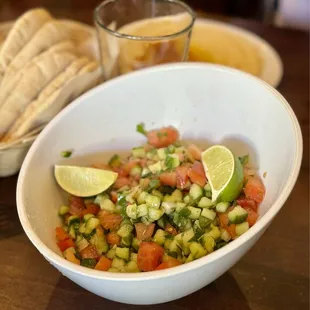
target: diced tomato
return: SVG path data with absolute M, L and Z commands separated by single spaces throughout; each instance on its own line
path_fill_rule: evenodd
M 84 215 L 88 214 L 92 214 L 96 215 L 100 210 L 100 207 L 96 204 L 92 203 L 88 203 L 86 206 L 86 209 L 84 209 L 82 214 Z
M 101 210 L 98 214 L 98 217 L 103 228 L 107 230 L 107 229 L 116 230 L 119 226 L 122 220 L 123 219 L 121 215 L 117 214 L 115 214 L 105 211 Z
M 265 188 L 263 184 L 259 178 L 255 177 L 248 177 L 246 181 L 246 183 L 243 189 L 246 197 L 254 199 L 257 203 L 261 203 L 264 197 L 265 193 Z
M 123 169 L 127 175 L 130 174 L 131 170 L 135 167 L 139 165 L 140 160 L 138 159 L 136 160 L 132 160 L 127 163 L 123 166 Z
M 56 230 L 56 236 L 57 240 L 62 241 L 63 241 L 70 238 L 69 234 L 61 227 L 56 227 L 55 232 Z
M 185 155 L 183 153 L 179 153 L 177 154 L 181 163 L 182 162 L 185 160 Z
M 177 176 L 176 172 L 164 172 L 159 175 L 159 179 L 161 183 L 161 184 L 170 186 L 171 187 L 175 187 L 176 185 L 177 180 Z
M 194 144 L 190 144 L 187 150 L 188 150 L 188 151 L 193 158 L 198 161 L 201 161 L 201 155 L 202 151 L 199 147 Z
M 80 217 L 83 215 L 83 211 L 85 210 L 85 206 L 83 198 L 74 196 L 70 196 L 69 199 L 70 204 L 69 209 L 69 213 L 72 215 L 76 215 Z
M 144 190 L 148 188 L 150 181 L 151 180 L 147 178 L 143 178 L 142 180 L 141 178 L 139 183 L 142 190 Z
M 162 260 L 162 258 L 164 254 L 164 249 L 157 244 L 153 242 L 141 242 L 139 247 L 137 259 L 138 268 L 143 271 L 152 271 L 156 269 L 160 264 Z
M 101 256 L 98 253 L 97 249 L 93 245 L 89 245 L 81 251 L 80 254 L 82 258 L 92 258 L 97 259 Z
M 80 265 L 80 260 L 76 258 L 73 252 L 69 250 L 65 252 L 65 258 L 69 261 L 78 265 Z
M 249 224 L 250 227 L 252 227 L 256 222 L 258 218 L 258 213 L 255 211 L 250 207 L 244 207 L 244 209 L 248 212 L 248 216 L 246 220 Z
M 165 231 L 174 236 L 176 236 L 178 233 L 175 227 L 174 228 L 171 224 L 167 223 L 169 224 L 166 224 L 165 229 Z
M 195 161 L 192 167 L 189 169 L 188 174 L 188 175 L 190 179 L 193 183 L 197 184 L 202 187 L 206 184 L 206 177 L 204 169 L 202 163 L 198 161 Z
M 181 262 L 178 260 L 172 257 L 169 257 L 169 259 L 159 265 L 156 269 L 157 270 L 161 270 L 174 267 L 181 265 Z
M 67 249 L 71 247 L 74 247 L 75 246 L 74 242 L 70 237 L 69 239 L 63 240 L 59 240 L 57 243 L 58 246 L 61 251 L 63 252 Z
M 170 146 L 169 145 L 174 143 L 178 139 L 179 135 L 178 131 L 175 128 L 171 127 L 166 127 L 158 130 L 153 130 L 148 132 L 147 135 L 148 140 L 149 144 L 157 148 Z
M 184 189 L 188 180 L 188 174 L 189 166 L 187 165 L 183 165 L 176 168 L 176 186 L 181 189 Z
M 129 186 L 131 184 L 131 180 L 129 178 L 125 177 L 118 177 L 116 181 L 113 186 L 114 188 L 119 189 L 125 186 Z
M 236 200 L 237 204 L 244 208 L 248 208 L 246 207 L 253 209 L 251 210 L 257 211 L 258 206 L 255 200 L 251 199 L 252 198 L 247 198 L 243 196 L 240 197 Z
M 114 245 L 120 245 L 121 241 L 120 235 L 119 237 L 116 232 L 110 232 L 106 235 L 106 239 L 109 244 Z
M 107 271 L 111 268 L 112 262 L 112 261 L 104 256 L 101 256 L 99 260 L 94 269 L 103 271 Z
M 118 199 L 118 195 L 116 191 L 111 191 L 110 196 L 111 196 L 111 200 L 115 203 L 116 203 Z
M 112 171 L 112 168 L 107 164 L 92 164 L 92 168 L 100 169 L 105 170 Z
M 147 225 L 143 223 L 137 223 L 136 222 L 135 227 L 137 238 L 138 240 L 143 241 L 151 238 L 154 232 L 155 226 L 155 224 L 154 223 Z
M 223 228 L 227 230 L 230 235 L 233 240 L 234 238 L 235 240 L 236 236 L 235 224 L 229 224 L 228 213 L 234 208 L 230 207 L 225 213 L 217 213 L 217 214 L 219 218 L 220 223 Z

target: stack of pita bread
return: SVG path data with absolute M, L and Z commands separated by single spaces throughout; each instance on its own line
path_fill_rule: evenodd
M 100 71 L 96 54 L 95 33 L 91 27 L 70 20 L 55 20 L 46 9 L 38 8 L 27 12 L 17 19 L 6 36 L 0 33 L 0 39 L 4 39 L 0 46 L 0 144 L 9 144 L 21 138 L 34 129 L 47 123 L 69 102 L 84 92 L 97 84 L 100 80 Z

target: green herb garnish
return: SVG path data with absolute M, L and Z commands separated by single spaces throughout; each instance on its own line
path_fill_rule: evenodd
M 137 123 L 136 130 L 136 131 L 144 135 L 148 134 L 147 133 L 147 132 L 144 127 L 144 124 L 142 123 L 138 124 Z
M 68 150 L 66 151 L 61 152 L 61 156 L 65 158 L 68 158 L 72 155 L 72 151 Z
M 244 155 L 246 156 L 239 157 L 239 159 L 242 165 L 246 165 L 248 163 L 249 159 L 249 155 Z

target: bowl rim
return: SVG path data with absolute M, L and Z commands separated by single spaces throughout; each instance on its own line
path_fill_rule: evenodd
M 290 194 L 297 180 L 301 166 L 303 147 L 303 143 L 301 129 L 295 113 L 284 97 L 270 85 L 258 78 L 239 70 L 219 65 L 200 63 L 174 63 L 156 66 L 132 72 L 112 79 L 92 89 L 75 100 L 55 117 L 42 131 L 31 147 L 23 163 L 18 179 L 16 193 L 18 215 L 23 228 L 29 239 L 43 256 L 56 267 L 60 267 L 75 274 L 97 279 L 116 281 L 137 281 L 166 278 L 191 271 L 199 268 L 206 264 L 210 264 L 231 252 L 235 251 L 240 246 L 250 240 L 268 225 L 280 210 Z M 291 120 L 296 141 L 296 153 L 292 167 L 292 172 L 282 190 L 274 203 L 262 218 L 244 234 L 232 242 L 212 253 L 188 264 L 183 264 L 173 268 L 153 272 L 137 273 L 113 273 L 94 270 L 83 267 L 72 263 L 66 260 L 43 243 L 30 224 L 24 204 L 23 193 L 23 186 L 31 158 L 36 151 L 41 141 L 57 123 L 77 106 L 91 97 L 107 88 L 124 80 L 131 79 L 141 75 L 146 75 L 160 71 L 183 70 L 185 69 L 202 70 L 221 71 L 235 75 L 243 76 L 254 81 L 262 85 L 277 98 L 287 111 Z

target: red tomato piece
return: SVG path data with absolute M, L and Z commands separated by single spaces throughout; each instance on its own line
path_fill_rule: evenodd
M 71 247 L 75 247 L 74 241 L 70 238 L 69 239 L 63 240 L 59 240 L 57 243 L 58 246 L 61 251 L 63 252 L 67 249 Z
M 255 177 L 248 177 L 246 181 L 246 183 L 243 189 L 246 197 L 251 198 L 257 202 L 257 203 L 261 203 L 264 197 L 265 193 L 265 188 L 263 184 L 259 178 Z
M 70 238 L 69 234 L 61 227 L 56 227 L 55 232 L 56 230 L 56 236 L 57 240 L 62 241 L 63 241 Z
M 252 198 L 247 198 L 243 196 L 239 197 L 236 201 L 238 205 L 244 208 L 250 208 L 255 211 L 257 211 L 258 206 L 255 200 L 251 199 Z
M 121 237 L 116 234 L 118 233 L 114 232 L 109 232 L 106 236 L 106 238 L 107 242 L 111 245 L 120 245 L 121 243 Z
M 123 166 L 123 169 L 127 175 L 130 174 L 131 170 L 135 167 L 139 165 L 140 161 L 139 159 L 135 160 L 132 160 L 127 163 Z
M 129 178 L 125 177 L 118 177 L 116 181 L 113 186 L 114 188 L 119 189 L 125 186 L 129 186 L 131 184 L 131 180 Z
M 157 270 L 161 270 L 174 267 L 181 265 L 181 262 L 174 258 L 172 257 L 168 257 L 170 258 L 166 261 L 160 264 L 156 269 Z
M 171 127 L 166 127 L 158 130 L 153 130 L 148 132 L 147 135 L 148 140 L 149 144 L 157 148 L 166 147 L 178 140 L 179 136 L 178 132 L 175 128 Z
M 165 231 L 174 236 L 176 236 L 178 233 L 175 227 L 174 228 L 171 224 L 167 223 L 169 224 L 166 224 L 165 229 Z
M 164 254 L 164 249 L 157 244 L 153 242 L 141 242 L 139 247 L 137 259 L 138 268 L 143 271 L 152 271 L 156 269 L 160 264 L 163 256 Z
M 154 232 L 155 226 L 155 224 L 154 223 L 147 225 L 143 223 L 137 223 L 136 222 L 135 227 L 137 238 L 138 240 L 143 241 L 151 238 Z
M 252 227 L 256 222 L 258 218 L 258 213 L 250 207 L 244 207 L 244 209 L 248 212 L 248 216 L 246 220 L 249 224 L 250 227 Z
M 88 214 L 92 214 L 97 215 L 97 214 L 100 210 L 100 207 L 96 204 L 92 203 L 88 203 L 86 206 L 86 209 L 84 209 L 82 214 L 84 215 Z
M 104 229 L 109 230 L 107 229 L 115 230 L 118 228 L 122 220 L 123 219 L 121 215 L 117 214 L 114 214 L 103 210 L 98 213 L 98 217 L 100 221 L 100 222 Z
M 189 169 L 188 174 L 188 175 L 190 179 L 193 183 L 197 184 L 202 187 L 206 184 L 206 177 L 204 169 L 202 163 L 198 161 L 195 161 L 192 167 Z
M 81 251 L 80 254 L 82 258 L 92 258 L 97 259 L 101 256 L 98 253 L 96 247 L 92 245 L 89 245 Z
M 159 175 L 159 179 L 161 183 L 161 184 L 170 186 L 171 187 L 175 187 L 177 182 L 177 176 L 176 172 L 164 172 Z
M 187 150 L 188 150 L 188 151 L 193 158 L 198 161 L 201 161 L 201 155 L 202 151 L 199 147 L 194 144 L 190 144 Z
M 83 212 L 85 209 L 85 204 L 83 198 L 74 196 L 70 196 L 69 199 L 70 206 L 69 207 L 69 212 L 71 215 L 75 215 L 80 217 L 83 216 Z
M 110 196 L 111 196 L 111 200 L 115 203 L 116 203 L 118 199 L 118 195 L 116 191 L 111 191 Z
M 103 271 L 107 271 L 111 268 L 112 262 L 112 261 L 104 256 L 101 256 L 99 260 L 94 269 Z
M 176 168 L 176 184 L 177 188 L 184 189 L 188 180 L 188 176 L 189 166 L 187 165 L 183 165 Z

